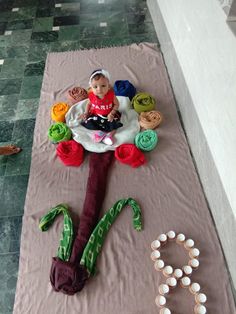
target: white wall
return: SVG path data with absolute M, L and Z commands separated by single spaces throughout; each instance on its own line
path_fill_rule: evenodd
M 236 288 L 236 250 L 235 246 L 236 232 L 236 38 L 227 26 L 225 14 L 217 0 L 147 0 L 148 4 L 156 29 L 179 108 L 181 113 L 190 144 L 207 198 L 215 221 L 233 281 Z
M 222 8 L 228 16 L 230 9 L 230 8 L 233 1 L 234 0 L 218 0 Z

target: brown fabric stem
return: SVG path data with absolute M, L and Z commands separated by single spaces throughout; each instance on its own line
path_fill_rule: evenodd
M 85 199 L 82 213 L 80 219 L 80 223 L 77 235 L 74 241 L 70 262 L 75 263 L 79 263 L 83 253 L 83 251 L 88 241 L 90 236 L 98 221 L 99 216 L 103 201 L 105 196 L 108 171 L 113 159 L 114 153 L 113 151 L 109 151 L 104 153 L 91 153 L 90 157 L 89 168 L 89 174 L 87 184 L 86 196 Z

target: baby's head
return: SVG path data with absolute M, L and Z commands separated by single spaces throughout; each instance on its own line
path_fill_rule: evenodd
M 100 98 L 102 98 L 106 95 L 110 88 L 110 82 L 109 84 L 110 78 L 110 76 L 108 72 L 102 69 L 97 69 L 99 70 L 95 70 L 91 75 L 89 80 L 89 84 L 94 94 Z

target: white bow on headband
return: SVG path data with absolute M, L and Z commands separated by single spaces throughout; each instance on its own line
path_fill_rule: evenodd
M 90 77 L 89 80 L 89 84 L 91 87 L 91 82 L 94 76 L 98 74 L 101 74 L 105 77 L 110 81 L 110 75 L 107 71 L 103 69 L 99 69 L 99 70 L 94 71 Z

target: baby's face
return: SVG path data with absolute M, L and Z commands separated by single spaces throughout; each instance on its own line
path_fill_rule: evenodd
M 107 78 L 101 77 L 98 80 L 92 79 L 91 83 L 91 87 L 94 94 L 100 98 L 102 98 L 106 95 L 109 90 L 109 82 Z

